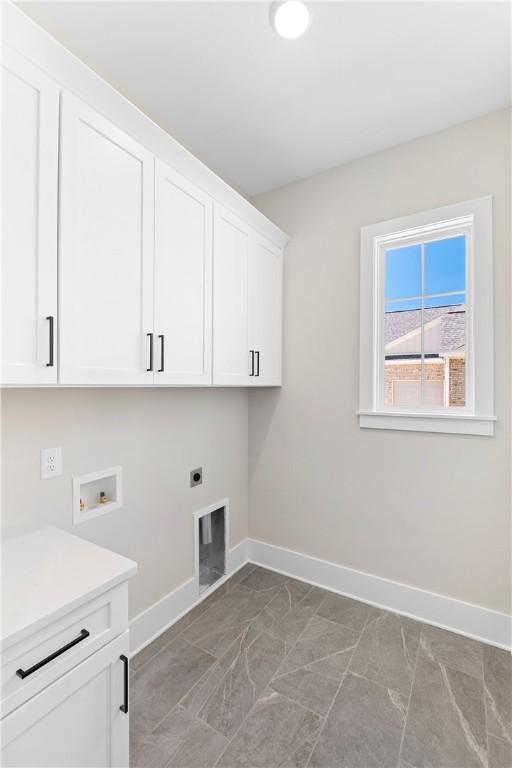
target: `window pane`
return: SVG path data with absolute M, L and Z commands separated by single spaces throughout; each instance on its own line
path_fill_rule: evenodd
M 423 390 L 424 404 L 432 406 L 456 407 L 465 405 L 465 351 L 466 317 L 464 295 L 460 295 L 458 304 L 441 304 L 442 299 L 437 297 L 436 306 L 424 309 L 424 323 L 423 330 L 425 361 L 423 372 L 424 379 Z
M 465 293 L 461 293 L 459 294 L 455 294 L 448 296 L 430 296 L 425 298 L 424 303 L 424 308 L 435 308 L 435 307 L 465 304 Z
M 421 245 L 412 245 L 387 250 L 385 254 L 385 299 L 394 299 L 418 296 L 421 292 Z
M 424 379 L 423 386 L 423 405 L 444 407 L 445 388 L 444 383 L 445 376 L 444 361 L 436 361 L 426 360 L 423 367 L 423 375 Z
M 384 319 L 385 329 L 385 346 L 384 401 L 386 405 L 411 406 L 420 405 L 421 398 L 421 301 L 409 301 L 397 302 L 386 302 Z
M 464 300 L 460 301 L 459 296 L 459 303 L 449 305 L 439 304 L 440 299 L 437 299 L 438 305 L 424 308 L 424 354 L 434 354 L 441 356 L 454 352 L 465 350 L 465 338 L 466 316 Z
M 385 306 L 384 328 L 385 334 L 385 356 L 408 356 L 421 353 L 421 303 L 419 299 L 415 301 L 393 302 L 387 302 Z
M 465 235 L 438 240 L 425 243 L 425 293 L 430 294 L 465 290 Z

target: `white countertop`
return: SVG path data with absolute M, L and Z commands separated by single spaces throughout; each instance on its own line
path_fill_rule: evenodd
M 2 543 L 2 604 L 1 643 L 3 650 L 68 611 L 134 575 L 138 565 L 133 561 L 54 527 L 45 527 L 22 533 L 4 536 Z

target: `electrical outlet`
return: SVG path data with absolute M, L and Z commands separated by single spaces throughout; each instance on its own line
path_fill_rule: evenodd
M 202 484 L 203 476 L 203 472 L 202 467 L 190 471 L 190 486 L 193 487 Z
M 41 449 L 41 479 L 49 479 L 47 478 L 58 476 L 62 474 L 62 449 L 58 446 L 57 448 Z

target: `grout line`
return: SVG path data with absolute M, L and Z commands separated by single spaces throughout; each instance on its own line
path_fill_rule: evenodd
M 156 642 L 160 637 L 181 621 L 193 611 L 202 605 L 206 605 L 213 596 L 218 594 L 217 598 L 210 603 L 194 620 L 187 624 L 161 648 L 151 656 L 137 669 L 132 671 L 134 675 L 139 673 L 149 662 L 153 660 L 171 643 L 179 637 L 201 618 L 229 592 L 231 588 L 229 585 L 239 587 L 251 594 L 254 591 L 244 586 L 243 588 L 239 582 L 232 582 L 233 577 L 239 572 L 240 568 L 219 587 L 201 602 L 194 606 L 166 630 L 151 642 Z M 150 647 L 151 643 L 143 649 L 138 653 L 142 653 L 146 648 Z M 225 585 L 226 591 L 221 591 Z M 192 642 L 186 641 L 195 646 Z
M 308 760 L 306 764 L 306 768 L 309 768 L 311 759 L 326 725 L 329 716 L 341 690 L 354 655 L 356 652 L 371 614 L 371 612 L 369 612 L 360 633 L 358 640 L 347 664 L 346 668 L 330 706 L 325 716 L 324 721 L 320 729 L 316 740 L 315 741 L 309 754 Z
M 211 653 L 207 655 L 211 655 L 214 661 L 203 674 L 185 693 L 167 712 L 159 722 L 153 727 L 149 733 L 144 735 L 141 740 L 152 736 L 154 732 L 175 708 L 181 705 L 181 703 L 184 699 L 193 689 L 202 680 L 210 673 L 215 665 L 219 662 L 222 657 L 216 657 Z M 141 671 L 149 662 L 154 660 L 165 648 L 176 639 L 181 636 L 183 632 L 191 626 L 199 619 L 224 596 L 223 592 L 215 602 L 212 605 L 199 615 L 196 619 L 185 626 L 181 632 L 180 632 L 167 643 L 155 654 L 146 661 L 134 674 L 134 675 Z M 183 638 L 183 642 L 184 642 L 193 647 L 197 648 L 205 653 L 209 653 L 200 648 L 189 641 Z M 208 725 L 203 719 L 193 713 L 190 713 L 195 717 L 202 722 L 204 722 Z M 240 635 L 238 635 L 233 641 L 233 642 L 226 651 L 239 639 Z M 231 579 L 229 579 L 224 583 L 229 584 Z M 217 733 L 221 733 L 214 729 L 213 729 Z M 252 592 L 252 590 L 247 590 L 248 592 Z M 225 737 L 224 734 L 219 734 Z M 166 762 L 166 767 L 168 764 Z M 193 608 L 190 610 L 194 610 Z M 170 759 L 172 759 L 173 755 Z
M 404 724 L 401 737 L 397 763 L 398 768 L 399 768 L 401 760 L 403 744 L 405 736 L 406 729 L 412 697 L 414 685 L 416 677 L 417 667 L 421 646 L 421 641 L 423 630 L 423 626 L 421 626 L 418 641 L 418 647 L 417 649 L 410 689 L 407 705 L 406 714 L 404 720 Z
M 246 715 L 242 720 L 239 726 L 236 730 L 226 746 L 217 759 L 213 767 L 213 768 L 217 767 L 219 762 L 226 752 L 231 744 L 234 740 L 243 726 L 250 716 L 257 704 L 260 700 L 262 694 L 266 687 L 268 687 L 274 678 L 276 674 L 275 672 L 274 674 L 263 688 L 259 695 L 256 698 Z M 297 640 L 291 646 L 283 658 L 281 662 L 276 671 L 279 669 L 284 660 L 292 650 Z M 256 620 L 267 607 L 274 598 L 271 599 L 262 609 L 252 621 L 256 621 Z M 289 577 L 283 584 L 277 586 L 283 586 L 287 581 L 294 577 Z M 306 596 L 312 590 L 308 590 L 308 591 L 301 600 L 305 598 Z M 259 634 L 268 634 L 263 629 Z M 286 643 L 283 639 L 283 644 L 286 648 Z M 310 584 L 311 588 L 314 586 Z M 273 638 L 277 640 L 279 638 Z M 268 636 L 272 637 L 271 635 Z

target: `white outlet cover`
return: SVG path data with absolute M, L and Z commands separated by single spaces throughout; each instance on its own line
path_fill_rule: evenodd
M 62 473 L 62 450 L 61 446 L 56 448 L 41 449 L 41 479 L 47 479 L 53 477 L 60 476 Z

